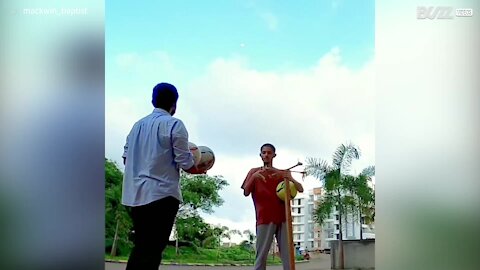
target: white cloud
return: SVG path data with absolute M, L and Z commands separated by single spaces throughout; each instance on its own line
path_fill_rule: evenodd
M 240 186 L 250 168 L 261 165 L 261 161 L 258 155 L 260 146 L 267 141 L 276 145 L 278 154 L 274 165 L 280 168 L 286 168 L 310 156 L 323 158 L 331 162 L 332 154 L 340 143 L 351 142 L 359 145 L 363 154 L 362 159 L 354 164 L 352 172 L 359 172 L 368 165 L 374 165 L 375 158 L 374 117 L 374 76 L 373 61 L 358 70 L 352 70 L 342 64 L 341 53 L 338 48 L 333 48 L 329 53 L 320 58 L 316 65 L 305 69 L 286 72 L 260 71 L 250 67 L 247 59 L 217 59 L 210 64 L 204 73 L 190 80 L 179 88 L 180 94 L 177 117 L 184 121 L 190 134 L 190 140 L 198 145 L 207 145 L 215 152 L 216 162 L 209 175 L 223 175 L 231 184 L 220 193 L 226 202 L 212 215 L 205 215 L 214 223 L 218 221 L 232 229 L 244 230 L 254 228 L 255 216 L 252 200 L 243 196 Z M 151 111 L 150 94 L 151 85 L 141 95 L 134 89 L 131 95 L 120 98 L 107 97 L 106 126 L 106 156 L 119 160 L 125 138 L 134 122 Z M 304 186 L 308 189 L 319 185 L 317 180 L 306 178 Z M 127 57 L 118 63 L 135 63 L 135 57 Z M 301 175 L 294 175 L 300 181 Z
M 277 144 L 280 149 L 293 149 L 306 155 L 325 156 L 330 157 L 334 150 L 339 144 L 350 140 L 356 143 L 367 136 L 372 144 L 374 129 L 374 108 L 373 65 L 367 64 L 363 69 L 355 71 L 342 66 L 338 49 L 334 49 L 320 60 L 317 65 L 309 69 L 284 73 L 258 71 L 249 67 L 245 61 L 218 59 L 211 64 L 206 74 L 191 82 L 184 90 L 189 93 L 185 98 L 186 107 L 190 104 L 199 129 L 194 131 L 203 141 L 219 151 L 234 155 L 249 155 L 257 152 L 258 146 L 267 141 Z
M 167 81 L 179 81 L 179 79 L 182 75 L 182 70 L 176 66 L 171 56 L 163 51 L 157 50 L 144 54 L 140 54 L 136 52 L 128 52 L 120 54 L 111 59 L 112 63 L 108 63 L 112 68 L 108 70 L 106 74 L 107 84 L 107 92 L 111 91 L 115 91 L 122 88 L 126 89 L 130 88 L 145 89 L 149 90 L 154 87 L 150 84 L 157 81 L 159 77 Z M 109 79 L 112 74 L 120 74 L 124 75 L 121 78 Z M 129 85 L 125 85 L 125 82 L 129 82 Z M 110 60 L 107 57 L 107 62 Z
M 234 222 L 229 219 L 221 218 L 213 216 L 204 216 L 205 221 L 213 225 L 223 226 L 227 226 L 230 230 L 238 230 L 243 233 L 245 230 L 249 230 L 255 233 L 255 220 L 246 220 L 239 222 Z M 248 238 L 244 235 L 240 236 L 235 234 L 232 234 L 230 239 L 225 238 L 221 241 L 228 242 L 239 243 L 242 241 L 247 239 Z

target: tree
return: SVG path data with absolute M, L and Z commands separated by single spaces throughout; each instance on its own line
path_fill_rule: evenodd
M 206 213 L 213 213 L 213 207 L 217 207 L 223 204 L 224 201 L 219 194 L 219 191 L 228 186 L 228 182 L 221 176 L 193 175 L 181 172 L 181 187 L 183 198 L 183 202 L 179 210 L 178 217 L 186 217 L 193 214 L 194 216 L 200 210 Z
M 358 217 L 361 225 L 364 223 L 368 224 L 373 223 L 374 219 L 375 211 L 375 204 L 374 206 L 375 199 L 373 189 L 368 185 L 372 181 L 371 177 L 375 175 L 375 166 L 369 166 L 362 171 L 358 176 L 347 176 L 345 179 L 346 185 L 348 188 L 350 193 L 355 199 L 355 203 L 353 211 L 358 212 Z M 360 239 L 363 240 L 363 229 L 361 226 L 360 231 Z
M 320 200 L 318 206 L 315 211 L 315 220 L 321 225 L 327 220 L 335 208 L 339 214 L 339 246 L 340 268 L 344 269 L 343 232 L 343 219 L 350 213 L 358 212 L 361 217 L 364 206 L 371 204 L 365 179 L 369 179 L 368 169 L 363 170 L 365 173 L 356 177 L 349 175 L 352 161 L 360 158 L 360 151 L 358 147 L 352 144 L 343 144 L 338 147 L 334 153 L 331 165 L 325 160 L 317 158 L 308 158 L 306 167 L 305 168 L 307 175 L 311 175 L 318 179 L 322 182 L 324 189 L 324 194 Z
M 210 225 L 204 222 L 203 218 L 202 218 L 197 214 L 193 214 L 188 216 L 182 217 L 177 217 L 176 221 L 177 239 L 184 242 L 188 242 L 197 246 L 201 246 L 203 241 L 210 235 Z
M 207 238 L 214 235 L 213 229 L 200 217 L 200 211 L 207 213 L 213 213 L 213 208 L 222 205 L 224 201 L 218 193 L 225 187 L 228 186 L 228 182 L 221 176 L 193 175 L 181 172 L 181 187 L 183 198 L 183 202 L 180 206 L 176 221 L 177 235 L 177 241 L 186 241 L 194 244 L 198 246 L 204 245 Z
M 121 203 L 121 199 L 123 175 L 115 162 L 105 158 L 105 226 L 106 248 L 109 249 L 111 256 L 116 256 L 120 247 L 122 255 L 127 253 L 129 248 L 131 248 L 132 244 L 128 239 L 128 237 L 132 223 L 126 208 Z
M 225 226 L 211 226 L 211 236 L 207 237 L 204 241 L 203 246 L 206 248 L 217 248 L 217 253 L 216 258 L 218 262 L 220 252 L 221 244 L 221 239 L 224 238 L 231 239 L 231 232 L 229 228 Z
M 213 229 L 200 217 L 199 212 L 212 213 L 214 207 L 222 205 L 224 201 L 218 193 L 229 183 L 221 176 L 193 175 L 182 172 L 180 182 L 183 198 L 183 202 L 180 207 L 176 221 L 177 244 L 179 239 L 200 246 L 205 239 L 213 235 Z M 105 199 L 106 201 L 105 226 L 106 248 L 112 256 L 128 254 L 133 244 L 128 238 L 132 227 L 132 222 L 128 213 L 128 209 L 121 204 L 123 175 L 115 162 L 105 159 Z
M 230 230 L 229 233 L 231 235 L 236 235 L 234 234 L 241 236 L 243 235 L 241 231 L 240 230 L 232 229 L 234 230 Z

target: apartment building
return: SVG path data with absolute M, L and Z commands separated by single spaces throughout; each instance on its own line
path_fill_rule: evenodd
M 329 249 L 330 245 L 329 241 L 340 239 L 340 214 L 335 208 L 322 226 L 318 225 L 315 221 L 314 216 L 314 210 L 317 204 L 320 200 L 322 196 L 322 188 L 315 188 L 297 195 L 295 199 L 291 201 L 292 215 L 292 228 L 294 245 L 300 248 L 300 250 L 320 250 Z M 342 231 L 344 240 L 349 240 L 360 239 L 360 230 L 363 229 L 363 239 L 375 238 L 374 230 L 374 226 L 362 224 L 357 216 L 349 214 L 342 218 Z
M 292 211 L 292 228 L 294 245 L 300 248 L 300 250 L 315 250 L 321 248 L 322 238 L 322 228 L 315 222 L 313 214 L 314 214 L 315 204 L 321 197 L 321 188 L 315 188 L 297 196 L 291 203 Z
M 340 229 L 342 229 L 342 235 L 343 240 L 357 240 L 363 237 L 363 239 L 375 239 L 374 226 L 364 224 L 363 219 L 356 214 L 347 214 L 342 217 L 342 228 L 340 228 L 340 214 L 335 206 L 330 215 L 326 220 L 318 232 L 321 237 L 320 246 L 319 250 L 330 249 L 330 241 L 340 239 Z M 317 198 L 320 199 L 321 195 Z M 363 233 L 361 237 L 361 232 Z
M 315 221 L 313 215 L 316 202 L 320 199 L 321 193 L 321 188 L 316 188 L 306 192 L 297 194 L 297 196 L 291 202 L 293 244 L 301 250 L 319 250 L 322 246 L 322 229 Z M 278 247 L 274 241 L 271 248 L 271 252 L 278 252 Z

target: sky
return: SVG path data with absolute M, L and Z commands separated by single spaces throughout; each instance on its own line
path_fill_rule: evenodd
M 243 196 L 240 186 L 251 167 L 262 166 L 258 148 L 265 142 L 273 143 L 277 149 L 274 167 L 287 168 L 309 157 L 321 158 L 331 162 L 333 153 L 340 144 L 351 142 L 360 147 L 362 157 L 353 163 L 352 173 L 359 173 L 364 167 L 375 164 L 374 19 L 374 1 L 304 1 L 300 4 L 292 1 L 231 1 L 149 1 L 132 3 L 125 1 L 106 1 L 106 105 L 105 156 L 120 164 L 126 136 L 135 122 L 152 111 L 151 90 L 159 82 L 173 83 L 180 92 L 176 116 L 186 124 L 190 141 L 198 145 L 206 145 L 215 152 L 216 162 L 208 175 L 221 175 L 231 184 L 220 193 L 226 202 L 211 215 L 202 214 L 208 223 L 225 225 L 231 229 L 255 230 L 255 214 L 251 198 Z M 302 182 L 307 190 L 321 185 L 318 180 L 308 177 Z M 301 180 L 301 175 L 293 175 L 297 180 Z

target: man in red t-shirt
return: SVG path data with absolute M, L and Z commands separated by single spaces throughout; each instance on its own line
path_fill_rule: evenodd
M 285 203 L 277 197 L 276 190 L 277 185 L 287 177 L 295 184 L 296 190 L 303 193 L 303 188 L 301 184 L 294 179 L 289 171 L 281 170 L 274 168 L 272 164 L 273 159 L 276 155 L 274 145 L 266 143 L 260 149 L 260 153 L 264 166 L 251 169 L 242 185 L 245 197 L 251 194 L 256 212 L 256 257 L 254 270 L 265 270 L 268 253 L 273 240 L 273 236 L 276 237 L 280 252 L 284 270 L 290 270 L 289 260 L 288 239 L 286 223 Z

